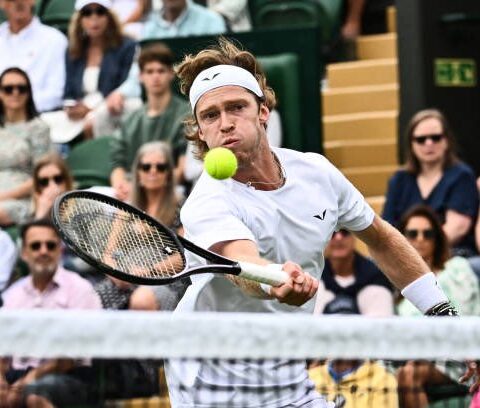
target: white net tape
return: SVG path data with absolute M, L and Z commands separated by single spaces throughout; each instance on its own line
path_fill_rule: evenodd
M 174 357 L 199 358 L 287 358 L 295 359 L 316 358 L 441 359 L 480 359 L 480 318 L 467 317 L 457 318 L 401 318 L 377 319 L 354 316 L 327 316 L 321 317 L 297 314 L 277 315 L 210 313 L 175 314 L 164 312 L 74 311 L 14 311 L 0 310 L 0 355 L 41 357 L 104 358 L 170 358 Z

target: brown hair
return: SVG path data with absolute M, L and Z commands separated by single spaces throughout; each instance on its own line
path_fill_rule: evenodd
M 175 56 L 169 47 L 163 43 L 155 43 L 146 46 L 142 48 L 138 60 L 138 64 L 141 72 L 147 63 L 152 62 L 158 62 L 172 68 L 175 60 Z
M 407 126 L 405 139 L 407 148 L 405 165 L 407 171 L 415 175 L 420 174 L 420 164 L 413 151 L 413 133 L 420 122 L 430 118 L 435 118 L 441 123 L 443 132 L 442 132 L 447 141 L 448 147 L 445 153 L 444 161 L 443 165 L 444 169 L 449 167 L 458 162 L 458 158 L 456 154 L 456 144 L 454 136 L 450 126 L 446 118 L 443 113 L 436 109 L 427 109 L 418 112 L 412 117 Z
M 250 72 L 257 80 L 264 94 L 264 99 L 257 98 L 258 103 L 263 102 L 270 111 L 275 107 L 276 102 L 275 93 L 267 84 L 265 75 L 262 69 L 252 53 L 241 49 L 224 37 L 220 37 L 217 44 L 211 47 L 201 51 L 195 55 L 190 54 L 185 56 L 182 62 L 175 67 L 176 72 L 180 80 L 180 88 L 183 94 L 188 96 L 193 82 L 200 72 L 215 65 L 231 65 L 238 66 Z M 193 114 L 186 122 L 186 138 L 195 144 L 195 153 L 196 157 L 202 159 L 205 154 L 208 150 L 207 144 L 199 139 L 198 128 L 195 116 Z
M 80 11 L 76 11 L 71 18 L 68 30 L 69 47 L 68 48 L 70 56 L 74 59 L 77 59 L 85 56 L 89 43 L 89 39 L 85 34 L 81 26 L 81 21 L 82 17 Z M 123 36 L 122 26 L 116 14 L 109 9 L 107 9 L 107 15 L 108 23 L 104 34 L 105 38 L 104 46 L 104 50 L 118 47 L 122 44 Z
M 64 177 L 65 181 L 66 191 L 73 190 L 73 178 L 68 166 L 61 156 L 56 153 L 47 153 L 37 160 L 34 166 L 33 173 L 33 183 L 34 191 L 38 193 L 42 190 L 38 183 L 38 175 L 41 169 L 46 166 L 52 164 L 56 166 L 61 172 Z
M 442 270 L 446 261 L 450 258 L 450 249 L 448 240 L 443 230 L 442 225 L 437 214 L 429 206 L 421 204 L 423 205 L 417 205 L 409 209 L 402 217 L 399 223 L 398 228 L 401 233 L 404 234 L 409 220 L 414 217 L 422 217 L 428 220 L 434 232 L 434 240 L 433 267 L 437 270 Z
M 132 184 L 131 201 L 133 205 L 145 211 L 147 207 L 147 199 L 144 188 L 139 184 L 138 175 L 138 168 L 142 158 L 146 153 L 153 152 L 158 152 L 163 155 L 168 166 L 166 183 L 164 196 L 162 200 L 162 204 L 154 217 L 167 226 L 172 226 L 176 218 L 178 203 L 177 197 L 175 193 L 174 162 L 169 143 L 155 141 L 143 144 L 138 150 L 132 165 Z

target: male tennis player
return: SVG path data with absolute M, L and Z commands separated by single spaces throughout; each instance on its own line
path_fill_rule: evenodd
M 420 257 L 397 230 L 376 216 L 357 189 L 331 164 L 322 155 L 269 147 L 265 130 L 270 110 L 274 107 L 275 97 L 253 55 L 222 39 L 217 47 L 201 51 L 195 56 L 187 56 L 177 69 L 183 92 L 189 96 L 193 115 L 190 139 L 195 143 L 200 157 L 209 149 L 221 146 L 231 149 L 238 159 L 239 167 L 233 179 L 218 181 L 203 173 L 183 207 L 181 216 L 188 238 L 197 244 L 230 258 L 262 264 L 280 264 L 290 275 L 290 281 L 276 288 L 234 278 L 210 275 L 192 276 L 193 283 L 180 303 L 178 309 L 228 312 L 286 312 L 311 313 L 314 306 L 313 299 L 324 264 L 323 251 L 334 231 L 341 229 L 351 230 L 369 246 L 371 254 L 388 278 L 423 312 L 430 315 L 456 315 L 455 311 Z M 167 368 L 172 407 L 236 407 L 240 408 L 327 407 L 325 401 L 316 393 L 303 364 L 295 362 L 268 363 L 241 362 L 237 363 L 208 362 L 185 364 L 170 362 Z

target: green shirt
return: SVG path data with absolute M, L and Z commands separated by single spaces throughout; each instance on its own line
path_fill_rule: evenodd
M 131 113 L 123 122 L 120 130 L 112 140 L 111 153 L 113 168 L 121 167 L 128 171 L 130 171 L 133 162 L 137 151 L 143 144 L 154 141 L 161 141 L 170 142 L 175 161 L 177 162 L 179 156 L 185 154 L 187 143 L 185 136 L 184 126 L 183 121 L 191 111 L 187 102 L 176 95 L 172 95 L 171 101 L 164 112 L 160 115 L 151 117 L 147 113 L 147 106 L 145 105 L 139 109 Z

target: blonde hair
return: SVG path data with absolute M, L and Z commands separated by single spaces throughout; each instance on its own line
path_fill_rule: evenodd
M 224 37 L 220 37 L 217 44 L 194 55 L 189 54 L 185 56 L 182 62 L 175 66 L 176 73 L 180 80 L 180 89 L 183 94 L 188 96 L 193 82 L 199 73 L 206 69 L 216 65 L 233 65 L 238 66 L 250 72 L 257 80 L 264 95 L 262 99 L 255 97 L 259 103 L 264 103 L 270 111 L 276 106 L 276 99 L 274 91 L 268 86 L 264 72 L 253 54 L 247 51 L 241 49 Z M 202 159 L 208 150 L 207 144 L 199 139 L 198 126 L 195 116 L 191 115 L 186 121 L 186 138 L 194 143 L 195 148 L 194 153 L 197 158 Z
M 135 206 L 144 211 L 147 209 L 147 198 L 144 187 L 140 185 L 138 177 L 138 169 L 142 159 L 145 154 L 153 152 L 159 152 L 165 159 L 166 164 L 168 165 L 166 182 L 164 194 L 162 202 L 157 211 L 158 212 L 152 216 L 167 226 L 172 226 L 177 215 L 177 209 L 179 202 L 175 192 L 175 188 L 174 169 L 175 167 L 171 150 L 169 143 L 158 141 L 154 141 L 142 145 L 138 150 L 132 165 L 131 173 L 133 178 L 132 182 L 131 203 Z
M 71 18 L 68 30 L 69 48 L 68 46 L 69 55 L 74 59 L 78 59 L 85 55 L 88 47 L 88 38 L 82 29 L 81 22 L 82 17 L 80 11 L 76 11 Z M 107 13 L 108 23 L 104 33 L 105 41 L 104 46 L 104 50 L 118 47 L 122 44 L 123 38 L 123 32 L 121 23 L 116 14 L 109 9 L 107 9 Z

